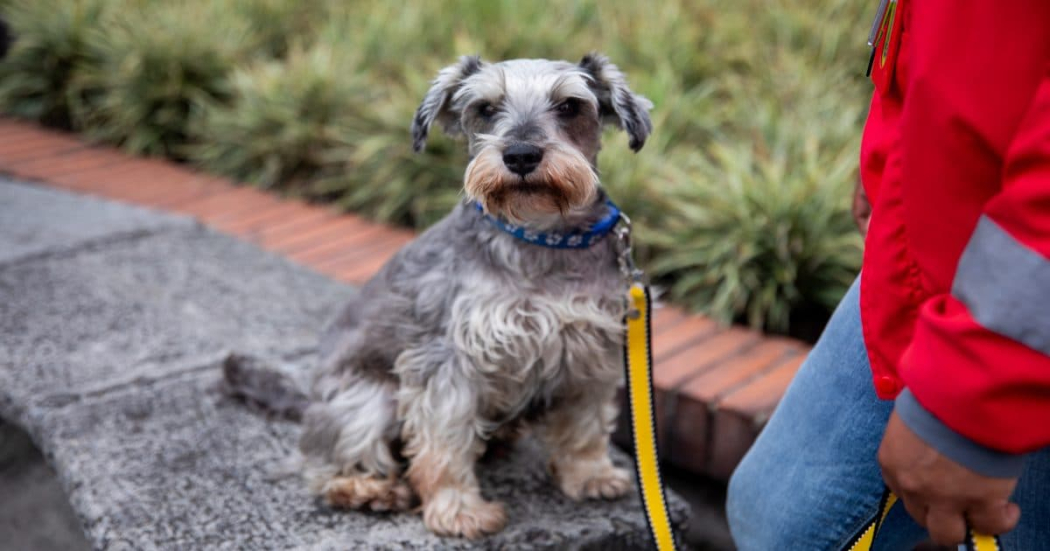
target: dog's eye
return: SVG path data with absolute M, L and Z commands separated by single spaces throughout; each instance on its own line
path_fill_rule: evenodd
M 486 102 L 479 105 L 477 109 L 478 114 L 482 117 L 486 119 L 493 117 L 496 113 L 496 108 L 491 104 Z
M 576 116 L 580 110 L 580 102 L 575 98 L 568 98 L 556 106 L 556 111 L 560 117 L 569 118 Z

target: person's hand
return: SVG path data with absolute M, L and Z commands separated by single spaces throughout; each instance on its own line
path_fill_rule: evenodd
M 894 411 L 890 418 L 878 454 L 878 458 L 886 484 L 897 495 L 916 522 L 926 528 L 934 542 L 941 545 L 958 545 L 965 539 L 968 524 L 979 534 L 1002 534 L 1014 528 L 1020 518 L 1020 507 L 1008 501 L 1018 481 L 1014 479 L 990 478 L 974 472 L 942 455 L 922 440 L 903 423 Z
M 871 206 L 863 186 L 858 178 L 854 191 L 851 211 L 855 222 L 862 236 L 866 236 L 871 215 Z

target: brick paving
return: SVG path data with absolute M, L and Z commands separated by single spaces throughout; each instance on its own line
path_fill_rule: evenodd
M 284 198 L 164 160 L 135 157 L 107 147 L 90 145 L 74 135 L 7 118 L 0 118 L 0 172 L 62 189 L 193 216 L 202 223 L 251 242 L 340 281 L 362 285 L 401 247 L 413 238 L 413 232 L 380 224 L 326 207 Z M 676 466 L 725 480 L 756 437 L 810 348 L 806 344 L 786 338 L 767 336 L 737 327 L 723 327 L 708 318 L 683 312 L 675 306 L 657 308 L 653 321 L 654 375 L 660 431 L 665 458 Z

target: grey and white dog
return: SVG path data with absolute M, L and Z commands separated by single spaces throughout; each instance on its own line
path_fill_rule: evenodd
M 603 123 L 612 122 L 627 132 L 631 149 L 640 150 L 651 130 L 650 101 L 630 91 L 621 72 L 603 56 L 592 53 L 578 63 L 526 59 L 489 63 L 470 56 L 440 71 L 418 109 L 412 127 L 415 150 L 422 150 L 434 121 L 452 135 L 466 135 L 471 160 L 464 174 L 466 201 L 398 253 L 345 308 L 324 334 L 300 443 L 309 487 L 337 507 L 404 510 L 419 496 L 425 525 L 435 533 L 473 538 L 500 530 L 507 519 L 502 505 L 482 498 L 473 467 L 491 439 L 512 436 L 527 427 L 549 448 L 551 473 L 561 490 L 572 499 L 619 497 L 630 488 L 630 474 L 612 464 L 607 451 L 617 412 L 615 393 L 622 380 L 622 337 L 626 287 L 618 263 L 618 247 L 611 236 L 584 249 L 554 249 L 519 240 L 493 224 L 490 216 L 537 233 L 565 232 L 590 225 L 609 212 L 596 167 Z

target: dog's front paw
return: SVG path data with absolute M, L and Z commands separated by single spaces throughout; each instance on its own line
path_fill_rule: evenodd
M 435 493 L 423 506 L 423 519 L 427 528 L 438 535 L 460 537 L 472 539 L 497 532 L 503 528 L 507 519 L 503 504 L 486 501 L 478 494 L 453 488 L 444 488 Z
M 569 497 L 574 500 L 593 499 L 613 499 L 623 496 L 632 487 L 631 476 L 627 470 L 608 464 L 601 468 L 593 470 L 575 469 L 569 472 L 562 469 L 558 472 L 558 480 L 561 490 Z

